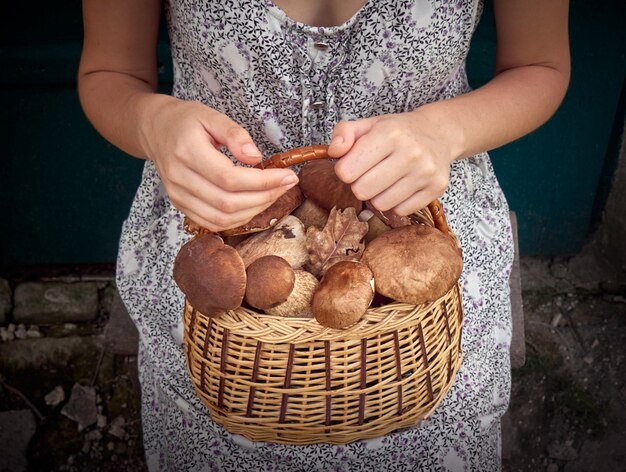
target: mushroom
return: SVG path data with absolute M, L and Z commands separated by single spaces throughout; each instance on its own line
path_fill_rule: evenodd
M 265 210 L 255 216 L 247 223 L 238 227 L 225 230 L 218 233 L 222 236 L 231 236 L 257 232 L 265 230 L 272 227 L 281 219 L 300 206 L 303 200 L 303 195 L 298 184 L 287 191 Z
M 375 292 L 374 287 L 374 275 L 367 265 L 357 261 L 342 261 L 335 264 L 328 269 L 313 296 L 312 305 L 313 314 L 317 321 L 324 326 L 337 329 L 347 328 L 358 322 L 364 315 L 371 303 Z
M 251 263 L 247 269 L 247 285 L 245 295 L 246 302 L 253 307 L 262 310 L 266 310 L 286 301 L 294 289 L 295 281 L 295 276 L 294 271 L 286 260 L 278 256 L 272 255 L 268 255 L 260 258 Z
M 310 318 L 313 316 L 311 308 L 312 298 L 319 283 L 316 277 L 310 273 L 304 270 L 294 270 L 295 282 L 293 290 L 286 301 L 275 306 L 265 310 L 266 314 L 288 317 L 303 317 Z
M 306 245 L 306 237 L 304 227 L 301 221 L 294 216 L 288 215 L 283 218 L 272 228 L 253 235 L 236 246 L 237 251 L 243 260 L 246 267 L 260 257 L 268 255 L 276 255 L 281 257 L 288 261 L 292 268 L 297 269 L 303 266 L 309 259 L 308 251 Z
M 334 168 L 334 162 L 327 160 L 314 160 L 305 163 L 302 168 L 299 175 L 300 182 L 299 185 L 304 195 L 322 208 L 329 211 L 335 206 L 342 210 L 349 207 L 354 207 L 358 215 L 363 207 L 363 202 L 356 197 L 353 193 L 350 185 L 343 182 L 336 176 Z
M 225 244 L 219 236 L 212 234 L 200 234 L 183 245 L 178 253 L 174 263 L 173 278 L 192 306 L 205 315 L 214 316 L 222 312 L 238 308 L 243 300 L 246 287 L 246 274 L 243 261 L 235 249 Z
M 418 305 L 436 300 L 442 296 L 456 284 L 462 269 L 462 259 L 452 239 L 437 229 L 426 225 L 411 225 L 393 229 L 380 235 L 367 246 L 361 259 L 373 272 L 376 282 L 376 292 L 397 301 Z
M 291 214 L 301 220 L 307 230 L 310 226 L 314 226 L 322 230 L 325 226 L 329 216 L 329 212 L 318 205 L 311 199 L 308 198 Z
M 364 238 L 364 241 L 366 245 L 381 234 L 391 229 L 391 227 L 386 224 L 378 217 L 368 208 L 365 208 L 358 216 L 359 220 L 363 221 L 368 223 L 368 231 Z

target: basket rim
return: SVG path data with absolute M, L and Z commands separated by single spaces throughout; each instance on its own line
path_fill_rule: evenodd
M 415 305 L 406 303 L 394 302 L 378 307 L 368 309 L 362 319 L 350 327 L 342 329 L 331 328 L 323 326 L 314 318 L 276 316 L 262 313 L 243 307 L 225 312 L 216 317 L 210 317 L 194 309 L 192 305 L 185 298 L 185 311 L 189 311 L 192 316 L 198 317 L 206 323 L 214 323 L 225 329 L 256 339 L 261 342 L 280 343 L 303 343 L 313 341 L 359 340 L 365 337 L 377 336 L 384 332 L 399 330 L 407 326 L 415 324 L 415 320 L 439 305 L 446 307 L 456 302 L 453 298 L 458 297 L 458 302 L 462 304 L 462 291 L 458 280 L 446 293 L 436 300 L 420 305 Z M 460 314 L 462 323 L 463 313 L 461 309 Z M 451 317 L 454 310 L 450 310 Z

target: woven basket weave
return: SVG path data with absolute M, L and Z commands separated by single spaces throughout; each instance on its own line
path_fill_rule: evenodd
M 275 317 L 240 308 L 212 318 L 205 316 L 186 302 L 184 313 L 184 337 L 188 371 L 200 398 L 209 408 L 212 418 L 233 433 L 240 434 L 251 440 L 293 444 L 329 443 L 344 444 L 363 439 L 377 437 L 398 429 L 415 425 L 432 413 L 449 389 L 462 362 L 461 335 L 463 313 L 460 287 L 457 283 L 437 301 L 418 306 L 402 303 L 393 303 L 369 309 L 361 321 L 348 329 L 340 330 L 322 327 L 315 319 Z M 444 215 L 432 215 L 431 206 L 412 215 L 413 223 L 438 226 L 433 222 Z

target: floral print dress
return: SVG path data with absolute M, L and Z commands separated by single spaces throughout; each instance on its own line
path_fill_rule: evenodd
M 507 204 L 486 153 L 452 163 L 449 188 L 441 199 L 450 225 L 460 239 L 464 254 L 463 287 L 465 321 L 463 336 L 464 362 L 449 393 L 431 417 L 418 425 L 375 439 L 342 446 L 324 444 L 296 446 L 252 442 L 230 433 L 210 419 L 208 410 L 196 395 L 186 371 L 182 327 L 183 296 L 172 280 L 172 263 L 180 247 L 188 238 L 182 227 L 182 215 L 170 204 L 153 163 L 148 161 L 128 218 L 124 223 L 119 252 L 117 282 L 121 295 L 140 333 L 139 356 L 145 452 L 150 471 L 432 471 L 491 471 L 500 469 L 500 419 L 507 407 L 510 385 L 509 349 L 511 329 L 508 283 L 513 251 Z M 300 146 L 327 142 L 338 121 L 409 111 L 429 102 L 446 99 L 469 91 L 464 62 L 482 7 L 480 0 L 369 0 L 350 20 L 336 27 L 314 27 L 294 21 L 269 0 L 169 0 L 166 5 L 174 67 L 174 96 L 199 101 L 226 114 L 246 128 L 265 155 Z

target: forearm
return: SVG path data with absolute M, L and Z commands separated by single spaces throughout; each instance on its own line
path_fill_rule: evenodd
M 455 98 L 426 105 L 416 110 L 434 124 L 451 148 L 452 159 L 460 159 L 493 149 L 513 141 L 531 132 L 546 122 L 554 113 L 564 97 L 569 79 L 569 68 L 543 65 L 528 65 L 503 71 L 483 87 Z
M 138 78 L 118 72 L 95 71 L 80 75 L 78 88 L 81 104 L 85 113 L 89 120 L 102 136 L 114 145 L 131 155 L 140 158 L 147 158 L 147 154 L 142 131 L 149 123 L 150 118 L 161 104 L 174 99 L 168 96 L 155 93 L 154 86 Z

